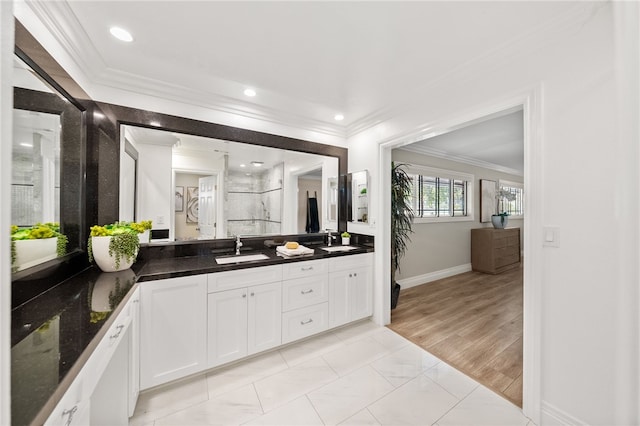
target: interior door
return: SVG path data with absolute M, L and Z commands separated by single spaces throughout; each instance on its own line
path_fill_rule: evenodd
M 198 214 L 199 236 L 200 239 L 213 239 L 216 235 L 216 206 L 215 202 L 216 182 L 216 176 L 206 176 L 208 177 L 199 178 L 199 203 Z

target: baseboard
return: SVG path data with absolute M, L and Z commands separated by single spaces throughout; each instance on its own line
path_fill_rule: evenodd
M 423 284 L 463 273 L 471 271 L 471 263 L 468 264 L 460 265 L 453 267 L 429 273 L 417 276 L 402 279 L 397 281 L 403 289 L 414 287 Z
M 541 410 L 541 424 L 544 425 L 556 426 L 575 425 L 587 425 L 587 423 L 578 419 L 573 416 L 554 406 L 544 401 L 543 400 Z

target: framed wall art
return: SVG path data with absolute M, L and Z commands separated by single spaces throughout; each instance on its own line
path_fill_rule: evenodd
M 184 209 L 184 187 L 182 186 L 176 186 L 175 189 L 175 211 L 178 212 L 182 212 Z
M 191 224 L 197 224 L 198 222 L 199 193 L 199 187 L 187 187 L 187 195 L 186 218 L 186 223 Z

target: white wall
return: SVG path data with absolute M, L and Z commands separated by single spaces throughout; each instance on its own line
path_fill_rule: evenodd
M 636 47 L 637 28 L 637 5 L 610 3 L 585 3 L 575 15 L 560 17 L 542 33 L 507 44 L 504 52 L 485 58 L 423 90 L 413 109 L 351 138 L 349 142 L 350 169 L 369 168 L 372 172 L 372 194 L 384 191 L 376 177 L 378 145 L 433 127 L 490 107 L 539 88 L 532 115 L 541 119 L 540 126 L 527 132 L 534 135 L 530 149 L 535 154 L 524 172 L 528 190 L 537 204 L 529 207 L 526 217 L 534 219 L 527 241 L 533 252 L 534 281 L 525 282 L 525 292 L 540 298 L 537 302 L 540 322 L 532 326 L 524 322 L 529 331 L 539 326 L 539 351 L 540 370 L 526 372 L 540 387 L 542 418 L 533 405 L 530 415 L 543 424 L 554 422 L 597 424 L 638 424 L 638 321 L 630 312 L 638 312 L 638 248 L 637 141 L 618 131 L 621 119 L 626 125 L 633 119 L 616 114 L 616 106 L 628 103 L 625 98 L 616 96 L 624 86 L 615 68 L 616 64 L 612 8 L 630 8 L 636 21 L 626 42 Z M 560 248 L 542 248 L 542 224 L 560 227 Z M 385 270 L 380 266 L 376 272 L 377 304 L 388 289 Z M 376 229 L 376 254 L 388 241 L 387 224 L 381 223 Z M 537 174 L 536 166 L 542 174 L 533 182 L 528 181 L 527 174 Z M 609 211 L 590 208 L 596 199 L 599 206 L 611 206 Z M 637 57 L 638 50 L 624 53 Z M 622 263 L 621 259 L 631 259 L 635 262 Z M 525 351 L 525 365 L 530 361 Z
M 0 249 L 0 284 L 0 317 L 0 424 L 10 424 L 10 376 L 11 294 L 10 259 L 10 244 L 1 244 Z M 7 142 L 12 140 L 13 110 L 13 91 L 12 76 L 13 72 L 14 30 L 13 1 L 0 1 L 0 140 Z M 0 210 L 0 241 L 9 241 L 10 237 L 11 210 L 9 204 L 10 196 L 12 147 L 12 143 L 1 143 L 0 148 L 0 198 L 3 202 L 3 206 Z
M 497 182 L 501 179 L 516 182 L 524 182 L 522 177 L 475 166 L 401 150 L 393 150 L 392 159 L 398 163 L 406 163 L 426 166 L 466 173 L 474 175 L 473 201 L 474 221 L 435 223 L 414 223 L 405 255 L 400 261 L 400 269 L 395 278 L 406 288 L 410 286 L 424 283 L 433 279 L 442 278 L 441 274 L 459 273 L 470 270 L 471 254 L 471 247 L 470 230 L 474 228 L 493 227 L 491 223 L 480 223 L 480 208 L 479 183 L 480 179 L 489 179 Z M 508 227 L 521 227 L 521 240 L 524 235 L 523 220 L 509 218 Z
M 137 144 L 139 154 L 138 167 L 138 187 L 137 202 L 138 220 L 153 220 L 153 229 L 169 229 L 171 225 L 171 215 L 174 204 L 172 181 L 172 147 L 145 144 Z

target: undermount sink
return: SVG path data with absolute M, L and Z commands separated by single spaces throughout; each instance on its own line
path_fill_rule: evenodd
M 248 254 L 246 255 L 239 255 L 219 257 L 215 259 L 217 264 L 222 264 L 239 263 L 253 261 L 270 259 L 268 255 L 262 254 Z
M 345 245 L 346 246 L 336 246 L 320 247 L 320 249 L 330 252 L 337 252 L 348 251 L 357 249 L 357 247 Z

